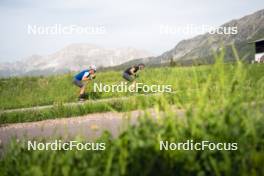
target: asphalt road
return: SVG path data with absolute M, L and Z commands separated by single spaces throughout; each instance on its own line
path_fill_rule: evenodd
M 31 140 L 37 138 L 53 139 L 57 139 L 60 137 L 63 139 L 71 139 L 77 136 L 81 136 L 88 141 L 91 141 L 99 137 L 105 131 L 110 132 L 115 138 L 124 130 L 130 125 L 136 125 L 138 117 L 145 112 L 141 110 L 136 110 L 129 112 L 123 113 L 113 112 L 99 113 L 89 114 L 84 116 L 76 117 L 55 119 L 33 122 L 22 123 L 8 124 L 4 126 L 0 127 L 0 141 L 2 148 L 5 148 L 6 144 L 8 144 L 12 138 L 19 140 L 22 139 Z M 184 110 L 175 109 L 178 116 L 184 116 Z M 148 109 L 154 119 L 157 115 L 154 109 Z

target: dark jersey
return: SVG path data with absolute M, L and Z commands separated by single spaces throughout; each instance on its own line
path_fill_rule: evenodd
M 130 75 L 132 75 L 131 70 L 133 68 L 134 68 L 134 73 L 136 73 L 139 69 L 139 67 L 137 66 L 133 66 L 133 67 L 129 67 L 129 68 L 125 70 L 125 74 L 126 73 Z

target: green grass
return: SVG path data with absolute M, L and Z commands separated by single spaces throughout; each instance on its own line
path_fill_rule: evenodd
M 67 75 L 43 77 L 28 77 L 18 78 L 0 79 L 0 109 L 8 109 L 29 107 L 43 105 L 71 102 L 76 102 L 77 100 L 79 89 L 72 84 L 73 75 L 67 73 Z M 207 76 L 211 71 L 211 67 L 179 68 L 175 68 L 165 67 L 163 68 L 148 68 L 141 73 L 138 81 L 147 84 L 171 84 L 175 91 L 187 92 L 195 87 L 195 81 L 194 72 L 196 73 L 199 84 L 203 84 L 207 80 Z M 107 84 L 118 84 L 125 80 L 121 77 L 121 72 L 116 72 L 113 71 L 98 73 L 96 79 L 92 82 Z M 87 89 L 91 99 L 99 99 L 135 95 L 132 93 L 108 93 L 92 92 L 93 84 L 89 82 Z
M 79 89 L 72 84 L 72 79 L 73 75 L 67 73 L 67 75 L 43 77 L 28 77 L 18 78 L 0 79 L 0 109 L 8 109 L 28 107 L 43 105 L 47 105 L 60 103 L 73 102 L 77 102 L 78 93 Z M 190 93 L 194 89 L 204 84 L 208 78 L 208 76 L 213 71 L 214 67 L 208 66 L 201 66 L 199 67 L 175 67 L 149 68 L 145 69 L 140 75 L 138 81 L 147 84 L 171 84 L 174 91 L 178 91 L 183 94 Z M 95 81 L 96 83 L 111 84 L 117 84 L 122 82 L 121 72 L 105 72 L 99 73 Z M 246 65 L 244 69 L 248 70 L 249 74 L 247 79 L 253 82 L 261 78 L 264 72 L 264 65 Z M 100 99 L 133 95 L 133 93 L 104 93 L 94 92 L 89 94 L 91 99 Z M 225 74 L 231 75 L 234 71 L 234 65 L 228 64 L 225 68 Z M 93 87 L 92 82 L 87 88 L 87 92 L 91 92 Z
M 12 112 L 4 113 L 0 114 L 0 124 L 13 123 L 38 121 L 42 120 L 59 118 L 66 117 L 71 117 L 84 115 L 92 113 L 101 112 L 113 111 L 120 112 L 124 112 L 133 110 L 138 109 L 144 109 L 149 107 L 153 107 L 154 105 L 160 101 L 161 96 L 157 95 L 151 95 L 147 96 L 141 95 L 136 96 L 132 96 L 125 99 L 117 100 L 119 99 L 109 101 L 97 102 L 88 102 L 80 105 L 68 106 L 64 106 L 63 104 L 59 104 L 55 105 L 51 108 L 42 109 L 38 110 L 30 110 L 19 112 Z M 168 101 L 170 98 L 168 96 Z M 173 102 L 173 99 L 170 100 Z
M 131 97 L 126 100 L 121 99 L 112 102 L 112 100 L 100 102 L 89 102 L 82 105 L 69 107 L 63 105 L 68 102 L 76 102 L 76 98 L 78 94 L 78 89 L 71 83 L 72 79 L 72 75 L 61 75 L 63 76 L 40 77 L 13 78 L 0 80 L 0 84 L 1 90 L 0 94 L 1 100 L 1 109 L 28 107 L 40 105 L 54 105 L 54 107 L 40 110 L 31 110 L 19 112 L 0 113 L 0 124 L 8 123 L 25 122 L 55 118 L 77 116 L 96 112 L 117 111 L 126 111 L 151 107 L 158 101 L 148 98 L 141 98 L 141 93 L 107 93 L 91 92 L 93 84 L 91 83 L 87 88 L 91 99 L 97 100 L 122 97 Z M 145 69 L 140 75 L 138 81 L 148 85 L 155 84 L 163 85 L 167 84 L 172 85 L 174 93 L 166 93 L 163 95 L 167 97 L 171 104 L 175 104 L 180 107 L 196 103 L 201 93 L 201 89 L 207 83 L 208 79 L 218 79 L 219 76 L 225 76 L 227 82 L 232 81 L 232 77 L 235 73 L 236 64 L 222 64 L 221 68 L 214 66 L 186 67 L 179 68 L 175 67 L 155 68 Z M 243 101 L 248 102 L 255 101 L 256 98 L 263 99 L 264 97 L 260 87 L 263 81 L 264 69 L 264 65 L 243 65 L 243 70 L 247 73 L 245 76 L 245 81 L 248 85 L 244 88 L 246 92 L 242 92 L 245 96 Z M 99 73 L 95 82 L 101 82 L 105 84 L 117 84 L 123 81 L 120 72 L 112 72 L 107 72 Z M 127 106 L 131 101 L 136 103 Z M 149 95 L 152 97 L 159 97 L 161 96 Z M 213 87 L 209 87 L 211 90 Z
M 263 108 L 264 88 L 263 65 L 245 65 L 240 62 L 230 65 L 222 64 L 223 55 L 219 55 L 216 64 L 210 67 L 184 68 L 165 68 L 146 70 L 142 75 L 141 79 L 149 82 L 156 81 L 173 84 L 175 90 L 179 90 L 180 94 L 173 94 L 168 97 L 160 97 L 152 101 L 146 100 L 146 104 L 142 103 L 142 107 L 150 106 L 149 102 L 155 102 L 151 105 L 159 112 L 163 112 L 158 120 L 154 120 L 149 112 L 140 118 L 138 126 L 131 126 L 117 138 L 113 139 L 108 133 L 97 139 L 106 143 L 107 149 L 103 151 L 32 151 L 28 151 L 23 144 L 14 142 L 10 146 L 6 154 L 0 161 L 0 175 L 166 175 L 246 175 L 264 175 L 264 115 Z M 189 151 L 179 150 L 159 151 L 159 140 L 167 140 L 171 142 L 184 142 L 189 139 L 198 142 L 205 140 L 213 142 L 225 142 L 238 143 L 238 151 L 211 150 L 197 150 Z M 176 117 L 170 104 L 178 104 L 183 106 L 187 112 L 185 118 Z M 110 108 L 122 110 L 127 107 L 119 106 Z M 118 74 L 113 72 L 110 74 Z

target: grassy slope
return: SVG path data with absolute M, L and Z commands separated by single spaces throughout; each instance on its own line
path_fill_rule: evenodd
M 78 94 L 78 89 L 72 83 L 72 79 L 73 75 L 65 75 L 61 76 L 41 77 L 9 78 L 11 79 L 1 79 L 0 90 L 0 107 L 3 109 L 9 109 L 16 108 L 29 107 L 33 106 L 76 101 Z M 173 85 L 174 90 L 184 90 L 193 88 L 193 70 L 189 68 L 153 68 L 144 70 L 139 78 L 138 82 L 142 82 L 146 84 L 169 84 Z M 118 84 L 125 80 L 121 77 L 121 72 L 104 72 L 99 74 L 94 82 L 98 83 L 109 84 Z M 91 93 L 90 98 L 94 99 L 98 99 L 131 95 L 134 95 L 130 93 L 98 93 Z M 194 68 L 199 72 L 199 76 L 200 82 L 204 81 L 206 78 L 208 68 L 204 68 Z M 88 84 L 87 89 L 89 93 L 92 89 L 92 84 Z
M 18 78 L 0 79 L 0 108 L 5 109 L 20 108 L 41 105 L 55 104 L 69 102 L 73 102 L 77 100 L 78 90 L 72 83 L 72 79 L 73 75 L 68 75 L 44 77 L 30 77 Z M 201 85 L 206 81 L 208 74 L 210 74 L 211 70 L 210 66 L 201 66 L 193 68 L 192 67 L 180 68 L 179 67 L 173 68 L 168 67 L 162 68 L 150 68 L 142 72 L 138 81 L 147 84 L 169 84 L 173 85 L 173 91 L 187 92 L 195 88 L 195 82 Z M 104 84 L 118 84 L 124 81 L 120 72 L 104 72 L 99 74 L 94 82 L 98 83 L 102 82 Z M 249 69 L 249 72 L 256 72 L 249 75 L 249 79 L 257 79 L 264 74 L 264 65 L 255 65 L 253 66 L 248 66 L 244 69 Z M 98 99 L 131 95 L 131 93 L 90 93 L 90 99 Z M 92 84 L 89 84 L 87 90 L 89 93 L 92 89 Z M 232 66 L 228 67 L 227 72 L 232 72 Z M 198 75 L 194 78 L 194 73 Z
M 39 105 L 52 104 L 55 106 L 49 109 L 20 112 L 4 113 L 0 113 L 0 124 L 7 123 L 23 122 L 34 121 L 53 118 L 76 116 L 95 112 L 116 111 L 126 111 L 141 108 L 151 107 L 160 100 L 159 96 L 151 96 L 147 98 L 133 97 L 134 95 L 138 95 L 140 94 L 128 93 L 90 93 L 90 98 L 95 99 L 102 99 L 114 97 L 132 96 L 127 100 L 119 100 L 106 102 L 92 103 L 86 103 L 82 105 L 74 107 L 64 107 L 62 103 L 75 101 L 78 94 L 78 89 L 71 83 L 72 79 L 72 75 L 65 75 L 61 76 L 39 77 L 12 78 L 8 79 L 1 79 L 0 104 L 2 109 L 28 107 Z M 176 93 L 172 94 L 165 94 L 170 103 L 180 106 L 184 106 L 188 104 L 197 102 L 195 95 L 199 93 L 201 87 L 203 87 L 212 72 L 215 72 L 214 67 L 208 66 L 201 66 L 199 67 L 174 67 L 152 68 L 144 70 L 140 75 L 138 82 L 142 82 L 146 84 L 171 84 Z M 243 69 L 248 73 L 246 79 L 250 84 L 249 90 L 258 95 L 257 82 L 261 79 L 263 79 L 264 71 L 264 65 L 245 65 Z M 123 80 L 120 72 L 112 72 L 107 72 L 99 73 L 95 82 L 107 84 L 118 84 Z M 225 65 L 224 71 L 227 78 L 232 79 L 230 78 L 234 73 L 234 65 Z M 92 90 L 92 84 L 89 84 L 87 91 Z M 253 101 L 254 98 L 247 96 L 248 101 Z

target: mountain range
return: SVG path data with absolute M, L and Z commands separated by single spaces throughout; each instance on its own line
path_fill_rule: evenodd
M 91 64 L 95 64 L 99 67 L 107 67 L 119 65 L 125 62 L 138 58 L 143 58 L 151 56 L 151 53 L 146 51 L 133 48 L 111 48 L 111 49 L 89 44 L 83 44 L 73 44 L 66 47 L 52 54 L 46 56 L 34 55 L 17 62 L 13 63 L 8 63 L 0 64 L 0 76 L 5 77 L 9 76 L 30 75 L 48 75 L 56 73 L 63 73 L 71 71 L 78 71 L 87 68 Z
M 180 41 L 174 48 L 156 57 L 151 57 L 140 59 L 135 60 L 122 64 L 125 65 L 131 65 L 140 62 L 150 65 L 157 65 L 164 64 L 168 63 L 172 61 L 181 64 L 185 64 L 198 63 L 202 64 L 209 63 L 213 62 L 213 53 L 219 51 L 223 48 L 227 49 L 225 59 L 229 61 L 234 59 L 232 51 L 231 46 L 234 45 L 238 52 L 241 58 L 248 61 L 254 59 L 254 45 L 248 42 L 264 38 L 264 9 L 251 14 L 243 17 L 239 19 L 232 20 L 220 26 L 221 27 L 237 27 L 237 34 L 224 35 L 222 34 L 212 34 L 208 33 L 201 35 L 185 40 Z
M 171 63 L 187 64 L 194 63 L 204 64 L 213 62 L 213 52 L 219 51 L 223 48 L 226 48 L 226 60 L 233 60 L 231 45 L 235 46 L 241 58 L 248 61 L 253 59 L 254 49 L 253 45 L 248 42 L 263 38 L 264 38 L 264 9 L 238 19 L 232 20 L 220 26 L 221 27 L 236 27 L 238 33 L 234 34 L 210 34 L 209 32 L 189 39 L 180 41 L 175 47 L 156 57 L 154 57 L 148 51 L 131 48 L 119 48 L 111 49 L 89 44 L 72 44 L 52 54 L 45 56 L 33 55 L 18 62 L 12 63 L 4 63 L 0 64 L 0 76 L 3 77 L 23 75 L 43 75 L 73 71 L 78 71 L 85 68 L 89 65 L 94 63 L 98 66 L 103 68 L 110 67 L 124 67 L 141 62 L 150 65 L 159 65 Z

